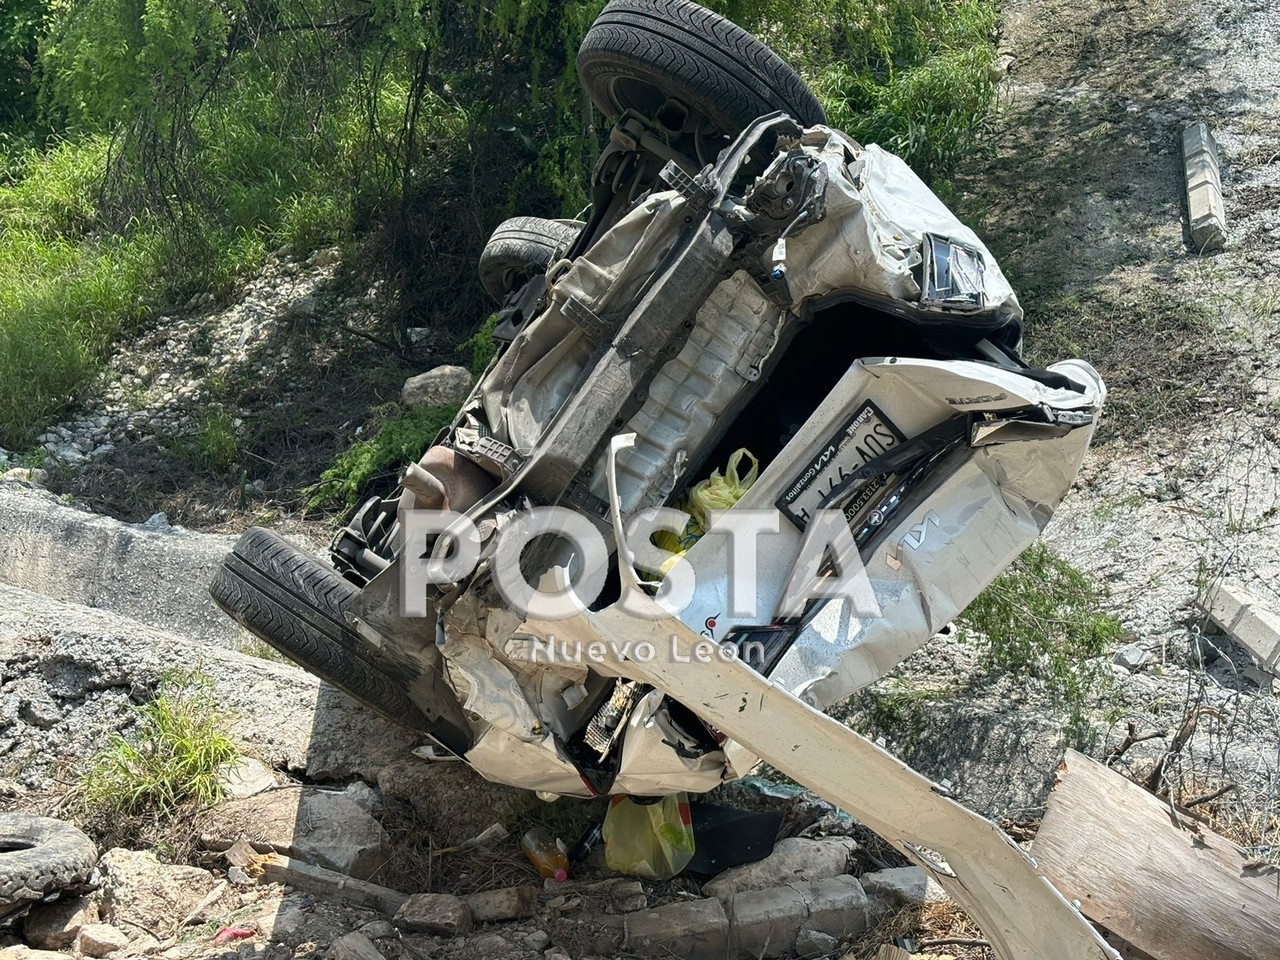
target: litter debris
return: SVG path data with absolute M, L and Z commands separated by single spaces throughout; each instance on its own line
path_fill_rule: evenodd
M 248 927 L 232 926 L 223 926 L 216 933 L 210 942 L 214 945 L 220 945 L 243 939 L 247 939 L 257 935 L 257 930 Z
M 1171 805 L 1094 760 L 1069 749 L 1031 851 L 1038 865 L 1065 897 L 1079 902 L 1083 914 L 1143 951 L 1162 960 L 1249 960 L 1274 955 L 1280 939 L 1280 899 L 1275 878 L 1249 869 L 1250 855 L 1191 816 L 1171 813 Z
M 530 862 L 542 877 L 562 882 L 567 879 L 569 862 L 567 854 L 558 840 L 553 839 L 543 828 L 532 828 L 521 837 L 521 848 Z
M 632 797 L 616 796 L 612 798 L 603 825 L 606 866 L 618 873 L 658 880 L 671 879 L 687 867 L 694 854 L 694 839 L 689 802 L 684 792 L 644 802 Z

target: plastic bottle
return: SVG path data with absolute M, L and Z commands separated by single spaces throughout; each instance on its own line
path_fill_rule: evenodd
M 568 858 L 555 840 L 543 828 L 534 828 L 525 833 L 521 839 L 521 846 L 526 856 L 544 878 L 553 878 L 558 882 L 564 882 L 568 876 Z

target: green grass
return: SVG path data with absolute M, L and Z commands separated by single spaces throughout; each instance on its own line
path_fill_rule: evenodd
M 204 679 L 193 674 L 170 680 L 152 700 L 137 709 L 137 725 L 127 734 L 114 736 L 104 749 L 90 762 L 81 779 L 82 797 L 89 811 L 99 814 L 135 815 L 145 813 L 168 815 L 187 805 L 201 808 L 216 804 L 223 796 L 218 769 L 237 758 L 237 748 L 224 730 L 225 718 L 221 715 Z
M 198 422 L 195 445 L 199 460 L 201 464 L 216 472 L 226 472 L 239 462 L 241 455 L 241 445 L 239 431 L 235 421 L 229 414 L 221 410 L 216 410 L 202 416 Z
M 309 508 L 349 508 L 356 505 L 365 489 L 375 480 L 392 478 L 409 463 L 418 460 L 441 430 L 449 424 L 457 412 L 457 407 L 414 408 L 406 411 L 393 403 L 375 409 L 368 437 L 357 442 L 337 457 L 333 465 L 322 474 L 319 482 L 305 491 Z
M 1101 610 L 1103 595 L 1087 577 L 1040 542 L 1032 546 L 967 608 L 959 621 L 962 637 L 974 637 L 981 643 L 988 664 L 1015 677 L 1039 680 L 1054 699 L 1069 710 L 1074 725 L 1081 723 L 1090 693 L 1106 675 L 1107 665 L 1103 658 L 1124 634 L 1119 620 Z
M 402 279 L 399 308 L 460 331 L 471 329 L 486 302 L 472 274 L 480 243 L 490 227 L 511 213 L 571 214 L 581 202 L 599 134 L 581 118 L 582 99 L 571 72 L 572 53 L 603 0 L 556 5 L 517 0 L 483 12 L 467 4 L 429 13 L 384 12 L 352 32 L 267 31 L 224 61 L 236 14 L 195 0 L 151 0 L 145 5 L 85 0 L 77 4 L 43 6 L 49 26 L 40 70 L 15 83 L 47 105 L 45 123 L 65 133 L 60 141 L 0 129 L 0 446 L 20 450 L 86 392 L 114 344 L 203 290 L 223 295 L 272 250 L 286 245 L 297 252 L 371 233 L 385 238 L 386 271 Z M 710 5 L 764 36 L 813 84 L 833 123 L 903 154 L 924 177 L 941 179 L 965 149 L 991 104 L 995 0 L 710 0 Z M 482 332 L 470 345 L 477 370 L 492 356 L 492 339 Z M 414 73 L 422 50 L 429 68 L 417 87 Z M 417 109 L 406 110 L 415 89 L 423 94 Z

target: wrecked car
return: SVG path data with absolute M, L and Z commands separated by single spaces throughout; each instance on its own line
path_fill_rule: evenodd
M 263 528 L 244 534 L 212 582 L 215 601 L 251 632 L 312 672 L 424 737 L 423 755 L 460 757 L 486 778 L 556 796 L 702 792 L 748 772 L 759 758 L 660 689 L 597 666 L 580 650 L 560 656 L 554 620 L 522 610 L 498 570 L 516 564 L 524 591 L 566 596 L 583 611 L 623 607 L 629 590 L 658 599 L 681 623 L 819 711 L 885 675 L 955 616 L 1039 535 L 1075 479 L 1105 399 L 1105 386 L 1088 362 L 1069 359 L 1038 370 L 1021 360 L 1022 308 L 991 252 L 898 157 L 830 128 L 816 97 L 774 52 L 727 20 L 684 0 L 613 0 L 590 30 L 578 54 L 578 76 L 595 105 L 615 122 L 592 176 L 590 209 L 576 221 L 521 217 L 500 226 L 480 258 L 482 283 L 498 300 L 494 358 L 451 424 L 406 471 L 396 492 L 366 501 L 333 540 L 330 567 Z M 733 472 L 732 496 L 718 512 L 663 514 Z M 827 577 L 857 569 L 855 590 L 788 596 L 798 570 Z M 574 516 L 577 534 L 525 522 L 533 507 Z M 741 589 L 734 566 L 751 554 L 751 589 Z M 609 657 L 635 658 L 621 635 Z

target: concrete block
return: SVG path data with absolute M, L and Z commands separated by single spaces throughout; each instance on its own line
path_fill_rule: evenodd
M 711 898 L 670 904 L 653 909 L 627 914 L 624 923 L 626 951 L 645 955 L 667 957 L 676 956 L 686 960 L 724 960 L 728 949 L 730 924 L 723 905 L 718 899 Z
M 805 899 L 808 913 L 803 925 L 804 929 L 811 930 L 841 939 L 863 932 L 871 926 L 871 902 L 859 881 L 851 876 L 843 875 L 800 886 Z
M 794 952 L 798 932 L 809 918 L 809 909 L 804 892 L 788 885 L 760 890 L 745 891 L 735 894 L 728 903 L 731 951 L 735 956 L 748 960 L 780 957 Z
M 1257 597 L 1240 587 L 1224 582 L 1218 584 L 1211 592 L 1206 605 L 1208 613 L 1215 623 L 1253 657 L 1259 667 L 1273 676 L 1280 675 L 1280 615 L 1270 609 Z
M 1199 121 L 1187 125 L 1183 131 L 1182 140 L 1190 233 L 1196 249 L 1203 253 L 1222 248 L 1226 239 L 1226 219 L 1222 193 L 1218 147 L 1206 123 Z
M 891 906 L 908 906 L 914 904 L 923 904 L 928 898 L 928 875 L 918 867 L 902 867 L 883 870 L 861 876 L 860 882 L 864 890 L 869 897 L 878 899 Z

